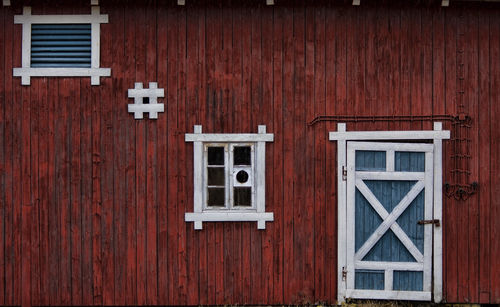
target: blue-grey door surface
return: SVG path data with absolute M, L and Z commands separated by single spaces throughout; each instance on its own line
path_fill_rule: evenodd
M 379 299 L 431 300 L 432 260 L 432 228 L 427 224 L 418 224 L 419 221 L 432 219 L 433 191 L 433 144 L 368 142 L 347 142 L 347 240 L 346 297 L 356 298 Z

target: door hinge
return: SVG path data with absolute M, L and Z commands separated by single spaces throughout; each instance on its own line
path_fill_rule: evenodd
M 345 166 L 342 166 L 342 180 L 345 181 L 347 180 L 347 170 Z
M 433 224 L 437 226 L 435 227 L 440 227 L 440 220 L 438 219 L 434 219 L 430 220 L 419 220 L 417 223 L 417 224 L 422 225 L 429 224 Z
M 344 266 L 343 268 L 342 266 L 342 280 L 345 281 L 347 277 L 347 271 Z

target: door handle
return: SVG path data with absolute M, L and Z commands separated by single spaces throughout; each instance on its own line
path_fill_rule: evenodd
M 438 219 L 434 219 L 430 220 L 419 220 L 417 223 L 417 224 L 422 225 L 429 224 L 433 224 L 437 226 L 435 227 L 440 227 L 440 220 Z

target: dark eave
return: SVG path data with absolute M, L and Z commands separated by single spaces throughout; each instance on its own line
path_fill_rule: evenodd
M 441 0 L 441 6 L 446 7 L 450 6 L 451 3 L 456 2 L 500 2 L 500 0 Z M 169 0 L 172 1 L 176 1 L 178 5 L 182 6 L 186 4 L 186 1 L 190 1 L 188 0 Z M 266 5 L 274 5 L 278 0 L 263 0 L 261 1 L 265 1 Z M 352 5 L 358 6 L 362 5 L 362 0 L 352 0 Z M 11 0 L 3 0 L 3 6 L 10 6 L 11 4 Z M 97 5 L 99 4 L 99 0 L 90 0 L 90 4 L 93 5 Z

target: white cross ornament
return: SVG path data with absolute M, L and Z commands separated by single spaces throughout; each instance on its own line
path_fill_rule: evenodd
M 134 104 L 128 104 L 128 113 L 134 113 L 134 119 L 143 119 L 143 113 L 149 113 L 149 119 L 158 119 L 158 112 L 164 112 L 164 104 L 157 101 L 158 97 L 164 97 L 164 88 L 158 88 L 157 82 L 149 82 L 149 89 L 144 89 L 142 82 L 135 82 L 135 89 L 128 89 L 128 98 L 134 98 Z

